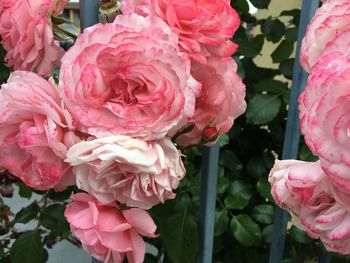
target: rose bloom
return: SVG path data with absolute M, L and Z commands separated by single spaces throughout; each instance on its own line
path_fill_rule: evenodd
M 322 168 L 326 171 L 333 183 L 344 191 L 350 192 L 350 140 L 349 136 L 350 108 L 350 90 L 349 86 L 350 82 L 350 71 L 349 56 L 337 51 L 321 57 L 311 72 L 305 90 L 299 98 L 300 106 L 301 131 L 304 135 L 306 143 L 314 154 L 319 156 Z
M 347 0 L 335 0 L 330 1 L 324 1 L 322 6 L 317 11 L 314 17 L 308 27 L 302 43 L 300 54 L 300 62 L 303 68 L 308 72 L 310 72 L 313 66 L 324 51 L 328 49 L 328 45 L 335 40 L 336 37 L 342 32 L 350 30 L 350 2 Z
M 350 212 L 340 203 L 335 200 L 332 191 L 328 177 L 321 168 L 320 163 L 316 162 L 311 163 L 293 160 L 289 160 L 279 161 L 277 160 L 269 175 L 269 181 L 272 186 L 272 194 L 279 206 L 286 209 L 291 213 L 293 223 L 299 228 L 307 232 L 310 237 L 321 240 L 325 246 L 327 250 L 343 254 L 350 254 Z
M 147 212 L 139 208 L 135 208 L 120 210 L 115 204 L 103 205 L 91 196 L 83 193 L 79 193 L 71 196 L 73 202 L 68 205 L 65 211 L 65 217 L 70 224 L 72 233 L 81 241 L 83 248 L 95 258 L 106 263 L 122 263 L 126 254 L 129 263 L 143 263 L 146 250 L 145 243 L 141 236 L 152 237 L 156 237 L 155 231 L 156 227 L 152 219 Z
M 165 21 L 179 37 L 179 43 L 182 51 L 188 53 L 191 58 L 199 62 L 205 63 L 208 55 L 224 57 L 230 57 L 237 50 L 237 45 L 230 41 L 240 24 L 240 19 L 237 13 L 231 6 L 229 0 L 122 0 L 122 13 L 127 14 L 136 13 L 142 15 L 154 15 L 159 17 Z
M 218 140 L 220 136 L 228 132 L 232 126 L 235 119 L 244 112 L 246 108 L 245 95 L 245 86 L 237 74 L 236 75 L 237 66 L 232 58 L 224 58 L 208 57 L 207 64 L 202 64 L 193 62 L 192 67 L 192 74 L 202 85 L 202 89 L 200 95 L 196 100 L 195 112 L 193 117 L 189 121 L 186 128 L 191 131 L 182 134 L 177 137 L 176 142 L 182 146 L 187 146 L 209 141 L 208 145 L 214 144 Z
M 57 88 L 53 81 L 49 82 L 34 73 L 22 71 L 16 71 L 10 75 L 7 84 L 1 85 L 0 96 L 0 162 L 1 166 L 8 169 L 10 173 L 19 178 L 26 184 L 34 189 L 43 190 L 54 188 L 61 189 L 67 184 L 74 183 L 72 170 L 68 164 L 63 162 L 66 157 L 67 149 L 80 139 L 68 129 L 68 124 L 72 122 L 69 115 L 61 106 L 61 101 L 57 91 Z
M 60 59 L 63 54 L 63 49 L 59 47 L 59 42 L 54 40 L 54 36 L 52 30 L 51 16 L 55 16 L 60 14 L 68 0 L 49 0 L 45 1 L 37 0 L 19 0 L 17 1 L 5 0 L 5 2 L 0 4 L 0 9 L 4 9 L 0 13 L 0 33 L 3 46 L 7 53 L 5 57 L 7 64 L 17 70 L 24 70 L 35 71 L 40 75 L 50 76 L 54 66 L 58 65 Z
M 113 24 L 97 25 L 87 29 L 78 37 L 77 41 L 62 58 L 62 64 L 60 76 L 60 85 L 64 92 L 63 96 L 69 109 L 78 121 L 78 129 L 98 137 L 113 135 L 125 135 L 152 140 L 164 137 L 172 129 L 177 129 L 179 123 L 192 116 L 194 111 L 195 95 L 200 92 L 201 85 L 190 76 L 190 61 L 186 54 L 179 52 L 177 37 L 161 19 L 154 17 L 145 18 L 135 14 L 118 16 Z
M 114 136 L 88 141 L 80 142 L 69 149 L 66 161 L 75 166 L 75 171 L 78 188 L 86 191 L 95 197 L 102 203 L 107 204 L 117 200 L 121 203 L 131 207 L 136 207 L 148 209 L 157 204 L 162 203 L 167 199 L 173 199 L 176 195 L 171 191 L 177 187 L 180 179 L 184 178 L 185 172 L 180 153 L 169 139 L 164 139 L 150 142 L 146 142 L 126 136 Z

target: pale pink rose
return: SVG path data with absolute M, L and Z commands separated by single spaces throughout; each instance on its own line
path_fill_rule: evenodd
M 300 108 L 301 129 L 308 146 L 314 154 L 319 156 L 322 168 L 325 170 L 335 184 L 344 191 L 350 192 L 350 140 L 349 133 L 350 111 L 350 69 L 349 56 L 336 51 L 321 57 L 313 68 L 309 77 L 305 90 L 299 98 Z
M 324 1 L 323 5 L 317 11 L 313 19 L 309 25 L 302 43 L 300 55 L 300 62 L 304 69 L 309 72 L 318 59 L 327 48 L 328 44 L 334 41 L 339 33 L 350 30 L 350 1 L 346 0 L 337 0 L 335 1 Z
M 188 122 L 185 129 L 191 129 L 190 132 L 184 133 L 177 137 L 176 141 L 179 145 L 184 146 L 193 145 L 213 139 L 208 145 L 214 144 L 218 140 L 220 136 L 228 132 L 232 126 L 235 119 L 244 112 L 246 108 L 245 95 L 245 86 L 242 81 L 236 73 L 237 66 L 232 58 L 225 58 L 207 57 L 207 64 L 202 64 L 193 62 L 191 72 L 194 78 L 202 84 L 202 89 L 200 95 L 196 100 L 195 112 L 193 117 Z
M 0 162 L 1 166 L 6 168 L 14 175 L 20 178 L 29 186 L 35 189 L 44 190 L 53 188 L 57 186 L 59 190 L 72 180 L 73 173 L 71 167 L 64 162 L 68 148 L 80 139 L 71 131 L 67 128 L 67 119 L 69 115 L 61 106 L 61 100 L 58 94 L 56 84 L 47 81 L 34 73 L 22 71 L 16 71 L 10 75 L 7 84 L 1 85 L 0 96 Z
M 7 64 L 17 70 L 25 70 L 36 71 L 39 75 L 50 76 L 54 66 L 58 65 L 60 59 L 63 54 L 63 49 L 59 47 L 59 42 L 54 40 L 52 28 L 51 17 L 60 14 L 68 0 L 20 0 L 16 1 L 6 0 L 4 4 L 0 6 L 3 10 L 0 14 L 0 32 L 3 46 L 7 53 L 5 57 Z
M 179 181 L 185 176 L 185 170 L 182 162 L 180 153 L 169 139 L 164 139 L 150 142 L 146 142 L 126 136 L 112 136 L 78 143 L 68 150 L 66 162 L 74 166 L 78 188 L 86 191 L 95 197 L 102 203 L 106 204 L 117 201 L 130 207 L 136 207 L 148 209 L 157 204 L 162 203 L 166 200 L 175 198 L 175 194 L 171 191 L 178 187 Z
M 113 24 L 97 25 L 87 29 L 78 37 L 77 41 L 62 58 L 62 64 L 60 76 L 60 85 L 64 92 L 63 96 L 69 109 L 79 122 L 78 129 L 98 137 L 113 135 L 129 135 L 133 137 L 148 139 L 156 139 L 164 137 L 170 129 L 175 129 L 182 122 L 194 114 L 195 94 L 199 93 L 201 85 L 190 76 L 190 61 L 185 53 L 179 52 L 177 37 L 161 19 L 154 17 L 145 17 L 134 15 L 119 15 Z
M 122 263 L 126 255 L 129 263 L 143 263 L 146 250 L 145 243 L 141 236 L 152 237 L 158 237 L 155 233 L 157 227 L 147 212 L 139 208 L 121 209 L 114 204 L 104 205 L 100 203 L 93 197 L 83 193 L 79 193 L 71 196 L 73 202 L 68 205 L 65 212 L 65 217 L 71 226 L 71 230 L 76 237 L 81 241 L 83 248 L 95 258 L 106 263 Z
M 319 162 L 311 163 L 293 160 L 277 161 L 269 174 L 269 181 L 272 186 L 272 193 L 279 206 L 286 209 L 291 213 L 293 222 L 297 227 L 307 232 L 310 237 L 321 240 L 325 246 L 327 250 L 343 254 L 350 254 L 350 212 L 340 203 L 334 199 L 330 182 L 327 176 L 322 169 Z
M 240 19 L 237 13 L 231 6 L 229 0 L 122 0 L 122 13 L 127 14 L 135 13 L 146 16 L 151 14 L 159 17 L 165 21 L 179 37 L 179 43 L 182 51 L 187 52 L 192 59 L 204 63 L 208 55 L 224 57 L 230 57 L 236 51 L 237 47 L 230 39 L 238 28 L 240 23 Z

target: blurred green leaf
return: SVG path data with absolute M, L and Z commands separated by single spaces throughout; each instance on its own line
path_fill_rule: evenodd
M 37 204 L 36 202 L 35 202 L 30 205 L 26 207 L 21 209 L 16 215 L 14 221 L 16 223 L 26 223 L 37 217 L 38 213 L 40 212 L 40 208 Z
M 294 67 L 295 59 L 291 58 L 293 59 L 287 59 L 281 62 L 279 66 L 279 70 L 285 77 L 290 78 L 292 77 L 293 73 L 293 72 Z
M 20 183 L 19 186 L 19 195 L 23 198 L 25 198 L 30 199 L 32 195 L 32 193 L 33 191 L 26 185 L 24 183 Z
M 303 244 L 310 244 L 313 240 L 303 231 L 294 226 L 293 226 L 289 231 L 291 238 L 296 242 Z
M 254 88 L 255 92 L 260 93 L 265 91 L 266 92 L 273 94 L 279 94 L 289 92 L 288 85 L 288 83 L 280 81 L 280 80 L 269 79 L 265 79 L 260 81 L 254 86 Z
M 55 231 L 58 233 L 61 233 L 66 231 L 69 230 L 69 225 L 64 216 L 65 206 L 60 204 L 54 204 L 45 208 L 42 213 L 40 218 L 42 225 L 48 229 Z
M 255 206 L 252 211 L 252 217 L 257 221 L 263 224 L 272 224 L 274 219 L 274 207 L 271 205 L 266 204 L 262 204 L 262 205 Z
M 10 258 L 12 263 L 41 263 L 43 262 L 42 258 L 43 254 L 43 246 L 41 240 L 40 233 L 37 231 L 30 231 L 21 235 L 14 243 L 11 248 Z
M 294 45 L 293 43 L 286 40 L 283 40 L 277 47 L 273 52 L 271 55 L 272 59 L 274 63 L 279 63 L 288 58 L 292 53 L 294 49 Z
M 253 97 L 248 105 L 246 113 L 247 120 L 249 123 L 257 125 L 258 124 L 264 124 L 269 122 L 273 120 L 278 114 L 280 110 L 281 104 L 281 100 L 277 97 L 274 95 L 260 95 L 260 94 Z
M 270 3 L 270 0 L 250 0 L 250 1 L 256 8 L 263 9 L 267 9 Z
M 285 25 L 278 19 L 273 19 L 270 17 L 264 21 L 261 25 L 261 32 L 265 34 L 268 41 L 272 41 L 274 43 L 278 43 L 276 42 L 280 41 L 284 34 L 285 30 Z
M 267 180 L 267 178 L 260 178 L 257 183 L 257 190 L 261 196 L 268 200 L 273 200 L 271 193 L 271 186 L 270 184 Z
M 252 220 L 248 215 L 242 214 L 232 218 L 231 223 L 231 229 L 234 236 L 242 245 L 247 246 L 253 246 L 258 244 L 261 236 L 260 229 L 259 225 Z
M 262 35 L 257 35 L 253 40 L 243 39 L 238 39 L 234 41 L 239 45 L 238 52 L 244 56 L 247 57 L 253 57 L 257 56 L 260 52 L 263 46 L 265 37 Z
M 197 223 L 193 215 L 189 213 L 188 209 L 184 209 L 181 213 L 178 213 L 168 217 L 162 226 L 161 231 L 162 235 L 161 236 L 162 240 L 164 241 L 166 254 L 173 263 L 190 263 L 194 262 L 197 251 Z
M 227 211 L 223 210 L 219 211 L 217 211 L 215 215 L 215 227 L 214 236 L 218 236 L 222 235 L 225 230 L 227 229 L 229 221 L 229 217 Z

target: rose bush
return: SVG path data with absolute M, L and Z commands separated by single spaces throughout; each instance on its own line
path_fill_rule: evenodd
M 140 263 L 144 262 L 144 257 L 146 248 L 144 240 L 140 236 L 155 237 L 156 226 L 148 213 L 141 209 L 135 208 L 120 210 L 115 204 L 103 205 L 89 195 L 83 193 L 79 193 L 71 196 L 73 202 L 66 207 L 65 216 L 71 225 L 71 230 L 75 236 L 77 236 L 86 250 L 97 259 L 107 263 L 122 263 L 126 255 L 129 263 Z
M 328 49 L 328 47 L 341 32 L 350 30 L 350 2 L 346 0 L 337 0 L 335 1 L 323 1 L 322 7 L 317 10 L 316 14 L 309 25 L 302 43 L 300 54 L 300 63 L 307 72 L 310 72 L 313 66 L 321 55 L 322 55 L 323 51 Z
M 193 126 L 190 131 L 177 136 L 176 141 L 179 145 L 186 146 L 198 144 L 202 142 L 209 142 L 210 145 L 214 144 L 222 135 L 228 132 L 231 128 L 235 119 L 246 110 L 245 93 L 245 87 L 240 78 L 236 73 L 237 69 L 237 65 L 232 58 L 225 58 L 207 57 L 207 64 L 192 62 L 192 68 L 191 72 L 194 78 L 202 84 L 202 89 L 200 95 L 196 100 L 194 116 L 188 120 L 189 127 Z M 212 137 L 214 140 L 209 141 Z
M 230 57 L 236 51 L 237 47 L 230 39 L 238 28 L 240 23 L 240 19 L 236 11 L 230 6 L 230 2 L 226 0 L 182 0 L 178 1 L 174 0 L 124 0 L 122 3 L 122 12 L 125 14 L 136 13 L 142 15 L 154 15 L 159 17 L 165 21 L 179 37 L 179 43 L 181 50 L 189 54 L 190 58 L 202 63 L 206 63 L 206 57 L 210 55 L 225 57 Z
M 292 220 L 296 226 L 304 230 L 313 238 L 317 239 L 319 238 L 328 250 L 344 254 L 350 254 L 350 248 L 349 244 L 350 238 L 350 212 L 340 203 L 335 200 L 332 191 L 331 184 L 327 176 L 322 170 L 319 162 L 312 163 L 293 160 L 277 161 L 269 174 L 269 180 L 272 185 L 272 193 L 279 206 L 288 209 L 292 215 Z
M 66 160 L 70 165 L 75 166 L 74 170 L 76 175 L 78 188 L 86 191 L 98 199 L 101 203 L 106 204 L 111 203 L 116 200 L 130 207 L 136 207 L 148 209 L 157 204 L 162 203 L 166 200 L 175 198 L 175 194 L 171 191 L 177 188 L 179 181 L 185 176 L 185 171 L 181 159 L 181 154 L 169 139 L 163 139 L 158 141 L 146 142 L 126 136 L 114 136 L 82 142 L 75 145 L 69 149 Z
M 9 170 L 11 174 L 19 178 L 29 186 L 35 189 L 43 190 L 50 189 L 54 187 L 60 189 L 64 188 L 66 184 L 74 184 L 72 169 L 69 165 L 64 162 L 68 148 L 80 140 L 73 132 L 69 130 L 68 124 L 72 122 L 70 115 L 62 107 L 60 98 L 58 94 L 57 87 L 53 80 L 47 81 L 34 73 L 23 71 L 15 71 L 10 77 L 7 83 L 1 86 L 0 95 L 0 160 L 1 166 Z
M 77 128 L 83 131 L 101 137 L 115 134 L 147 139 L 155 139 L 164 137 L 171 129 L 177 129 L 176 127 L 193 115 L 195 103 L 195 96 L 199 93 L 201 85 L 190 76 L 190 61 L 184 53 L 179 52 L 177 37 L 161 19 L 154 17 L 142 17 L 134 14 L 129 16 L 118 16 L 113 24 L 97 25 L 87 29 L 78 38 L 76 43 L 62 58 L 60 77 L 60 86 L 63 91 L 63 96 L 69 109 L 78 121 Z
M 59 61 L 63 54 L 63 49 L 59 47 L 59 42 L 54 39 L 52 28 L 51 16 L 55 16 L 60 14 L 68 0 L 51 0 L 47 1 L 33 0 L 26 0 L 14 1 L 6 0 L 0 4 L 0 8 L 3 9 L 0 13 L 0 35 L 2 40 L 3 46 L 7 53 L 5 57 L 7 64 L 17 70 L 24 70 L 35 71 L 40 75 L 48 76 L 52 73 L 53 67 L 58 65 Z

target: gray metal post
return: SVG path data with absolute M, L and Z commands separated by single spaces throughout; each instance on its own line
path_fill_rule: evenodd
M 217 179 L 218 175 L 219 153 L 219 145 L 218 143 L 213 146 L 209 148 L 208 147 L 204 147 L 203 151 L 201 173 L 201 187 L 199 229 L 199 248 L 197 258 L 197 263 L 212 263 L 213 249 L 214 232 L 215 218 L 216 196 Z
M 98 23 L 99 23 L 98 16 L 99 4 L 99 0 L 81 0 L 79 1 L 80 15 L 80 22 L 81 32 L 83 32 L 84 28 L 92 26 Z M 101 262 L 93 258 L 92 259 L 92 263 L 101 263 Z
M 81 0 L 79 1 L 80 15 L 80 22 L 81 30 L 82 32 L 84 28 L 92 26 L 98 23 L 99 23 L 98 17 L 99 1 L 100 0 Z
M 312 18 L 319 4 L 319 0 L 303 0 L 300 19 L 295 63 L 293 75 L 291 96 L 289 105 L 289 109 L 283 150 L 282 159 L 297 159 L 300 137 L 300 122 L 298 114 L 298 98 L 305 86 L 307 79 L 307 73 L 302 70 L 299 61 L 299 57 L 302 38 L 304 37 L 306 30 L 308 24 Z M 270 251 L 269 263 L 278 263 L 282 262 L 284 251 L 287 226 L 289 216 L 287 212 L 277 207 L 275 215 L 274 224 L 273 236 Z

